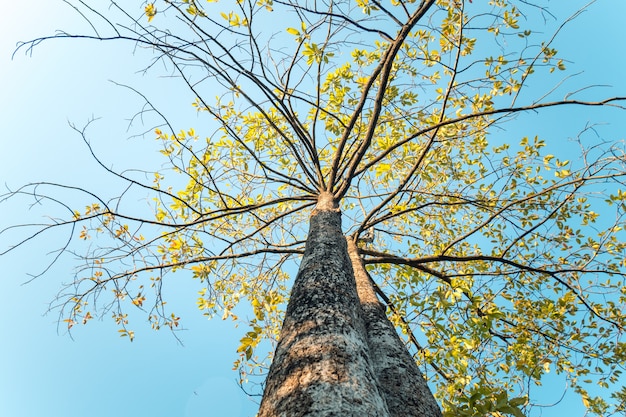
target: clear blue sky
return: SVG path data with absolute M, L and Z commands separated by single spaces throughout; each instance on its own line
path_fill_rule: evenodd
M 51 248 L 45 245 L 57 236 L 50 235 L 0 260 L 0 416 L 12 417 L 185 416 L 253 416 L 257 406 L 244 396 L 236 384 L 237 374 L 231 370 L 242 329 L 234 329 L 229 322 L 205 320 L 195 308 L 195 291 L 184 273 L 176 277 L 180 284 L 169 302 L 184 319 L 183 348 L 167 331 L 153 332 L 147 324 L 135 323 L 137 338 L 132 344 L 117 335 L 117 328 L 107 319 L 79 328 L 70 340 L 62 326 L 58 329 L 56 313 L 44 315 L 62 282 L 68 282 L 74 264 L 68 259 L 56 265 L 44 278 L 22 285 L 28 278 L 27 273 L 37 273 L 45 264 L 45 255 Z M 147 62 L 139 51 L 135 56 L 118 44 L 71 41 L 52 41 L 39 46 L 30 58 L 20 54 L 11 60 L 15 42 L 53 33 L 56 29 L 87 28 L 62 1 L 50 0 L 4 2 L 0 16 L 0 164 L 0 183 L 15 187 L 26 182 L 43 180 L 84 185 L 104 190 L 114 186 L 92 163 L 80 138 L 68 127 L 68 120 L 80 126 L 93 116 L 102 118 L 93 127 L 91 137 L 103 158 L 119 169 L 153 163 L 152 154 L 140 151 L 142 142 L 127 140 L 125 120 L 136 112 L 141 102 L 128 91 L 114 86 L 108 80 L 126 83 L 146 92 L 158 89 L 164 92 L 159 104 L 176 113 L 182 127 L 193 127 L 196 119 L 189 96 L 181 96 L 168 79 L 155 80 L 135 73 Z M 607 84 L 616 87 L 614 95 L 625 95 L 626 35 L 626 2 L 603 0 L 596 4 L 566 31 L 567 36 L 559 39 L 558 47 L 572 62 L 570 68 L 584 71 L 588 83 Z M 23 218 L 24 206 L 4 206 L 0 207 L 0 227 L 17 223 Z M 544 412 L 545 416 L 566 413 L 571 417 L 584 415 L 579 403 Z M 559 136 L 572 126 L 553 126 L 544 118 L 536 130 Z M 615 124 L 616 118 L 614 112 L 607 118 L 618 137 L 624 138 L 624 122 Z M 550 393 L 559 393 L 564 388 L 560 382 L 545 386 Z M 583 119 L 589 110 L 571 110 L 577 122 Z M 571 9 L 586 2 L 567 1 Z
M 234 329 L 232 323 L 205 319 L 195 307 L 196 290 L 184 284 L 192 280 L 181 273 L 175 296 L 167 300 L 184 319 L 185 331 L 179 333 L 183 346 L 167 331 L 154 332 L 142 319 L 132 328 L 138 333 L 134 343 L 118 336 L 117 329 L 108 317 L 77 329 L 71 340 L 63 326 L 57 327 L 57 313 L 44 315 L 62 283 L 70 280 L 74 263 L 69 259 L 59 264 L 44 277 L 26 285 L 27 273 L 39 272 L 52 242 L 58 243 L 59 235 L 48 236 L 0 261 L 0 402 L 0 417 L 152 416 L 161 417 L 211 415 L 227 417 L 253 416 L 258 406 L 245 397 L 236 383 L 239 375 L 231 370 L 242 329 Z M 121 52 L 120 45 L 54 41 L 36 49 L 32 57 L 19 54 L 11 61 L 16 42 L 68 28 L 88 28 L 78 22 L 77 15 L 61 1 L 39 0 L 3 3 L 0 19 L 0 123 L 4 131 L 0 138 L 0 183 L 15 186 L 26 182 L 43 180 L 89 186 L 105 192 L 114 185 L 102 170 L 94 167 L 80 138 L 69 128 L 68 121 L 80 126 L 93 116 L 103 118 L 94 125 L 94 140 L 103 157 L 117 168 L 127 168 L 144 164 L 143 155 L 154 156 L 149 152 L 139 152 L 142 141 L 127 140 L 126 120 L 138 110 L 141 102 L 127 90 L 114 86 L 109 80 L 130 84 L 146 91 L 151 88 L 161 88 L 170 111 L 178 106 L 195 121 L 190 97 L 176 97 L 175 91 L 168 90 L 168 80 L 160 80 L 157 87 L 150 86 L 141 75 L 135 74 L 146 63 L 140 57 L 135 63 L 129 49 Z M 2 206 L 2 226 L 22 220 L 25 206 Z

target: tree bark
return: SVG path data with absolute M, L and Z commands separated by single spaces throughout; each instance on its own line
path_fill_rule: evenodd
M 370 358 L 377 379 L 378 385 L 388 408 L 390 417 L 441 417 L 441 411 L 430 390 L 421 372 L 398 335 L 393 325 L 386 316 L 384 305 L 380 302 L 376 295 L 370 278 L 365 268 L 356 244 L 353 240 L 347 240 L 347 246 L 354 273 L 358 295 L 366 327 Z
M 258 417 L 292 417 L 303 416 L 318 417 L 341 416 L 356 417 L 375 416 L 388 417 L 388 411 L 376 384 L 373 370 L 370 364 L 365 328 L 356 291 L 356 286 L 347 252 L 346 241 L 341 230 L 341 215 L 334 203 L 328 201 L 329 195 L 321 197 L 310 219 L 310 229 L 302 262 L 291 293 L 280 338 L 267 379 Z
M 310 229 L 302 262 L 291 293 L 280 338 L 267 379 L 258 417 L 387 417 L 406 416 L 439 417 L 440 412 L 418 369 L 387 319 L 381 304 L 373 303 L 364 284 L 358 284 L 363 294 L 358 293 L 352 265 L 365 273 L 362 263 L 349 258 L 346 240 L 341 229 L 341 214 L 330 194 L 323 193 L 320 197 L 317 205 L 310 218 Z M 405 382 L 398 378 L 409 378 Z

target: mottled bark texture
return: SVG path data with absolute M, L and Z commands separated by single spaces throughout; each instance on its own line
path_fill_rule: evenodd
M 385 314 L 386 309 L 377 297 L 355 242 L 348 239 L 348 250 L 354 273 L 358 295 L 362 309 L 366 328 L 371 363 L 374 369 L 378 385 L 388 408 L 390 417 L 407 417 L 411 416 L 430 417 L 436 417 L 441 416 L 441 412 L 421 372 L 396 332 L 394 327 Z
M 341 230 L 341 214 L 328 199 L 319 202 L 311 217 L 309 235 L 299 272 L 295 280 L 282 329 L 280 340 L 266 382 L 265 390 L 258 417 L 332 416 L 387 416 L 388 412 L 376 385 L 369 357 L 366 334 L 344 237 Z
M 372 303 L 366 301 L 364 310 L 357 294 L 355 279 L 345 237 L 341 229 L 341 215 L 330 194 L 321 196 L 310 220 L 310 229 L 302 262 L 293 287 L 278 345 L 267 379 L 258 417 L 373 417 L 412 416 L 432 417 L 439 416 L 439 411 L 415 364 L 384 315 L 379 303 L 377 313 L 364 314 Z M 418 414 L 390 412 L 386 398 L 387 392 L 392 392 L 391 406 L 399 410 L 403 401 L 410 405 L 403 411 L 418 410 Z M 387 328 L 394 332 L 393 347 L 378 346 L 391 341 Z M 377 321 L 385 320 L 388 326 L 367 324 L 369 317 Z M 378 354 L 386 356 L 399 355 L 399 359 L 371 358 Z M 408 385 L 396 378 L 419 378 Z M 371 349 L 368 339 L 371 335 L 375 351 Z M 400 371 L 389 370 L 393 366 L 401 366 Z M 380 379 L 375 372 L 382 372 Z M 381 386 L 391 384 L 391 388 Z

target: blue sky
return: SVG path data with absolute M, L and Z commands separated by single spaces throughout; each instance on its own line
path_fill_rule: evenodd
M 59 235 L 48 235 L 43 239 L 0 260 L 0 313 L 4 318 L 0 323 L 0 415 L 10 417 L 64 416 L 186 416 L 209 415 L 233 417 L 254 415 L 257 405 L 244 396 L 237 384 L 238 374 L 231 370 L 242 331 L 233 329 L 232 323 L 205 319 L 195 307 L 196 293 L 181 274 L 176 296 L 169 301 L 185 319 L 184 330 L 179 335 L 185 346 L 180 345 L 169 331 L 154 332 L 143 321 L 136 326 L 137 337 L 133 343 L 119 336 L 109 317 L 82 327 L 70 339 L 63 326 L 57 327 L 57 312 L 45 314 L 63 282 L 68 282 L 74 263 L 69 259 L 57 265 L 43 278 L 23 286 L 28 273 L 38 273 L 44 265 L 49 242 L 58 242 Z M 6 130 L 0 138 L 0 183 L 15 186 L 29 181 L 46 180 L 87 186 L 106 191 L 115 186 L 90 160 L 85 146 L 69 126 L 69 121 L 81 126 L 92 117 L 102 117 L 93 127 L 95 146 L 105 159 L 118 168 L 144 164 L 138 143 L 126 138 L 127 119 L 137 110 L 141 102 L 126 89 L 114 86 L 109 79 L 146 89 L 151 88 L 137 72 L 145 61 L 132 63 L 131 49 L 120 51 L 119 45 L 94 45 L 87 42 L 52 42 L 36 50 L 30 58 L 20 53 L 11 61 L 16 42 L 52 33 L 57 29 L 85 27 L 62 1 L 40 0 L 4 3 L 0 21 L 0 70 L 1 124 Z M 23 220 L 24 205 L 2 206 L 3 226 Z M 189 96 L 167 101 L 189 111 L 190 118 L 196 120 Z M 167 80 L 162 80 L 158 87 L 168 89 Z
M 231 370 L 242 329 L 234 329 L 232 323 L 205 319 L 195 308 L 195 290 L 184 273 L 177 277 L 176 295 L 168 301 L 183 318 L 186 330 L 180 333 L 184 347 L 167 331 L 155 332 L 138 322 L 133 328 L 138 334 L 133 344 L 118 336 L 116 327 L 107 319 L 77 329 L 72 340 L 58 324 L 55 312 L 44 315 L 62 283 L 68 281 L 74 264 L 70 258 L 56 265 L 43 277 L 23 286 L 28 273 L 38 273 L 50 258 L 46 244 L 61 236 L 49 235 L 0 259 L 0 335 L 0 415 L 9 417 L 74 416 L 194 416 L 199 415 L 233 417 L 254 415 L 256 405 L 236 386 L 237 374 Z M 94 166 L 83 143 L 67 122 L 81 126 L 92 117 L 100 117 L 89 132 L 99 154 L 118 169 L 153 165 L 155 161 L 142 142 L 127 139 L 127 119 L 135 113 L 142 102 L 126 89 L 117 87 L 108 80 L 129 84 L 143 92 L 161 90 L 168 94 L 153 95 L 160 107 L 176 113 L 182 127 L 192 127 L 197 119 L 190 105 L 191 97 L 178 93 L 172 80 L 159 79 L 157 88 L 154 78 L 135 73 L 144 66 L 146 55 L 122 45 L 76 41 L 52 41 L 39 46 L 30 57 L 20 53 L 11 59 L 16 42 L 52 33 L 57 29 L 88 29 L 62 1 L 35 0 L 6 3 L 0 15 L 0 123 L 0 183 L 15 187 L 28 181 L 51 180 L 110 191 L 117 187 Z M 567 64 L 575 72 L 584 70 L 583 78 L 588 83 L 612 85 L 615 89 L 598 89 L 598 94 L 626 95 L 625 67 L 626 1 L 599 1 L 559 38 L 557 48 L 573 62 Z M 546 115 L 512 124 L 509 129 L 520 129 L 531 119 L 546 136 L 574 135 L 592 111 L 580 108 L 548 112 L 567 124 L 552 124 Z M 24 216 L 25 206 L 16 204 L 0 206 L 0 227 L 19 222 Z M 624 138 L 625 124 L 615 112 L 607 112 L 603 133 Z M 560 411 L 548 410 L 543 415 L 584 415 L 579 404 L 564 404 Z M 561 393 L 562 383 L 545 386 L 550 393 Z M 44 215 L 35 207 L 28 216 Z M 567 2 L 571 9 L 586 2 Z

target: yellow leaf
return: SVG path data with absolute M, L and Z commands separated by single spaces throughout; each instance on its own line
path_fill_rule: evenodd
M 93 318 L 93 316 L 89 313 L 91 312 L 87 312 L 83 318 L 82 324 L 86 324 L 87 321 Z
M 183 244 L 182 240 L 178 239 L 174 240 L 170 243 L 170 250 L 173 251 L 177 251 L 181 249 L 183 245 Z
M 159 223 L 160 222 L 166 217 L 166 213 L 162 209 L 158 209 L 157 213 L 156 214 L 156 219 Z
M 156 8 L 154 4 L 155 3 L 149 3 L 145 8 L 145 14 L 148 18 L 148 22 L 151 22 L 152 18 L 153 19 L 157 12 Z
M 385 174 L 389 171 L 391 170 L 391 165 L 386 163 L 380 163 L 376 165 L 376 167 L 375 171 L 376 177 L 378 177 L 383 174 Z
M 132 303 L 136 306 L 141 307 L 146 298 L 140 294 L 138 294 L 138 296 L 132 300 Z
M 299 36 L 300 34 L 300 33 L 297 29 L 289 27 L 289 28 L 286 29 L 288 33 L 289 33 L 295 36 Z

